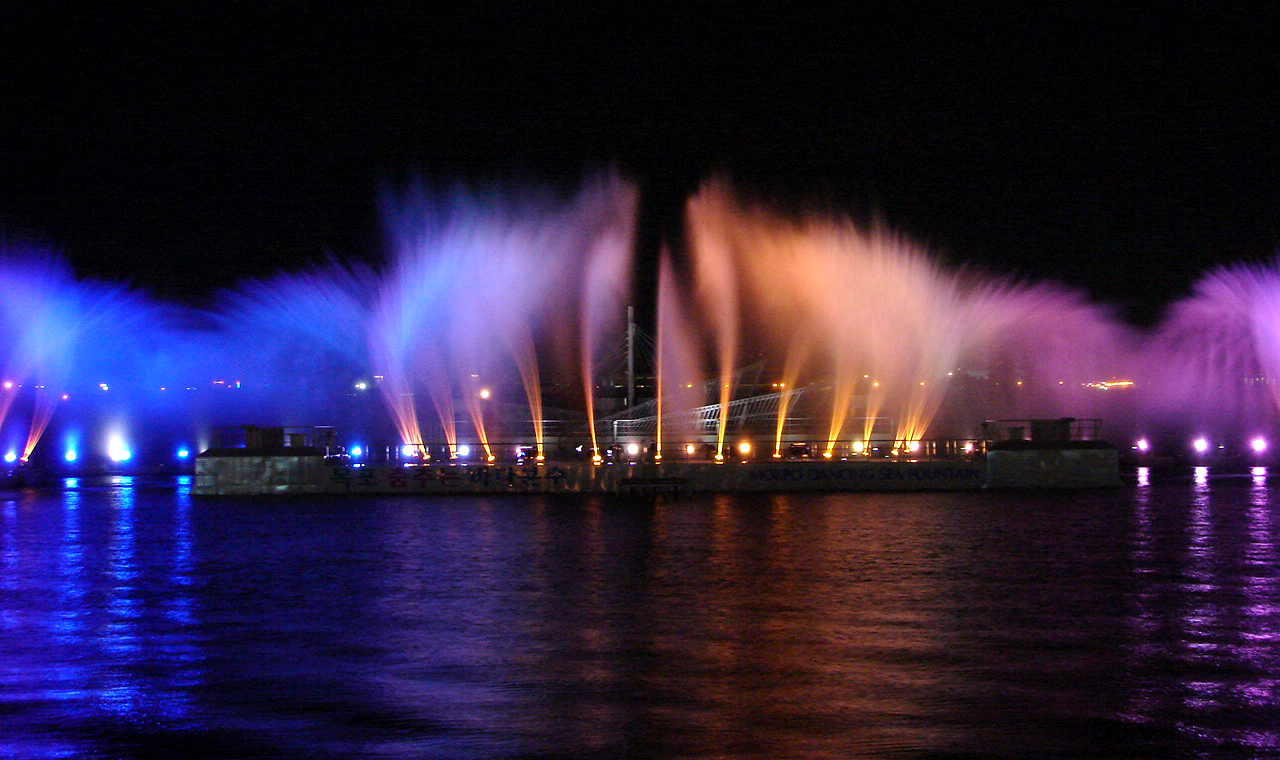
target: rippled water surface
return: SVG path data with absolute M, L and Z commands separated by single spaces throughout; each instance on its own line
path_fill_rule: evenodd
M 586 499 L 496 498 L 255 501 L 191 500 L 187 483 L 118 481 L 0 496 L 0 758 L 199 758 L 1018 757 L 1272 757 L 1280 753 L 1280 521 L 1273 506 L 1280 484 L 1265 474 L 1212 478 L 1202 471 L 1180 479 L 1147 478 L 1114 492 L 861 494 L 707 497 L 657 505 Z

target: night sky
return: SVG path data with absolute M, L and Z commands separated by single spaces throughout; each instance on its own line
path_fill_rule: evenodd
M 1132 8 L 1125 16 L 1090 14 L 1071 4 L 904 11 L 896 18 L 797 10 L 796 5 L 646 4 L 632 14 L 598 2 L 434 8 L 444 3 L 347 4 L 343 10 L 274 3 L 40 10 L 38 3 L 6 8 L 0 47 L 0 220 L 7 238 L 40 240 L 65 252 L 81 275 L 125 280 L 163 296 L 198 302 L 215 288 L 333 256 L 377 262 L 383 246 L 377 212 L 378 192 L 419 174 L 434 183 L 551 183 L 571 189 L 586 173 L 613 165 L 641 184 L 641 267 L 652 261 L 660 239 L 679 240 L 682 201 L 713 172 L 725 172 L 747 191 L 790 208 L 834 208 L 863 221 L 882 219 L 953 263 L 1069 283 L 1139 323 L 1150 323 L 1204 271 L 1219 263 L 1267 260 L 1280 245 L 1280 64 L 1274 39 L 1280 18 L 1217 10 L 1174 16 L 1158 4 Z

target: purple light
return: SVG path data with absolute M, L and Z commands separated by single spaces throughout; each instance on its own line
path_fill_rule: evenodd
M 1196 438 L 1192 445 L 1195 451 L 1199 453 L 1203 453 L 1209 449 L 1209 442 L 1204 438 Z
M 1150 449 L 1150 445 L 1147 439 L 1143 438 L 1144 439 L 1139 439 L 1136 443 L 1137 450 L 1142 452 L 1146 452 Z
M 1250 445 L 1254 452 L 1260 453 L 1266 450 L 1267 447 L 1267 443 L 1265 439 L 1261 437 L 1256 437 L 1251 441 Z

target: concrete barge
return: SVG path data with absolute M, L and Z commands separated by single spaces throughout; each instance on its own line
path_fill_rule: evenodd
M 1094 489 L 1120 486 L 1118 449 L 1098 441 L 995 442 L 983 453 L 965 457 L 934 459 L 877 459 L 858 457 L 845 460 L 808 459 L 713 462 L 624 462 L 601 464 L 579 461 L 532 463 L 359 463 L 317 447 L 241 448 L 211 449 L 198 456 L 192 494 L 198 496 L 266 496 L 366 494 L 620 493 L 624 494 L 710 492 L 891 491 L 1006 489 Z

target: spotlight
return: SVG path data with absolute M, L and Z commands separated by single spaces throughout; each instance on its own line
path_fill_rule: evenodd
M 177 457 L 181 459 L 187 459 L 190 455 L 190 451 L 186 448 L 180 448 L 176 453 Z
M 854 441 L 852 444 L 852 451 L 857 454 L 861 454 L 865 452 L 866 447 L 864 441 Z
M 1266 450 L 1267 446 L 1266 440 L 1261 437 L 1257 437 L 1252 440 L 1250 444 L 1253 451 L 1260 453 Z
M 685 454 L 691 456 L 695 453 L 696 449 L 694 444 L 686 444 L 684 448 Z
M 1143 438 L 1137 441 L 1135 447 L 1138 451 L 1142 452 L 1146 452 L 1150 450 L 1150 445 L 1147 439 Z
M 78 456 L 76 449 L 69 449 L 65 451 L 64 457 L 67 462 L 73 462 L 77 460 Z
M 635 456 L 639 455 L 640 451 L 640 446 L 635 443 L 631 443 L 626 446 L 626 453 L 630 456 Z
M 738 447 L 739 453 L 743 456 L 749 455 L 752 449 L 751 444 L 746 441 L 742 441 Z
M 108 455 L 111 460 L 117 463 L 127 461 L 133 456 L 126 446 L 123 438 L 117 435 L 110 438 L 108 444 Z
M 464 458 L 469 457 L 471 451 L 469 446 L 465 444 L 458 446 L 457 451 L 458 456 Z
M 907 451 L 914 453 L 918 451 L 920 447 L 919 441 L 911 441 L 906 444 Z
M 1209 442 L 1204 438 L 1196 438 L 1192 445 L 1195 451 L 1199 453 L 1203 453 L 1209 449 Z
M 4 457 L 5 462 L 10 463 L 14 463 L 18 458 L 15 452 L 11 451 L 5 454 Z
M 353 445 L 350 450 L 350 456 L 358 458 L 362 456 L 364 452 L 362 447 L 358 445 Z

